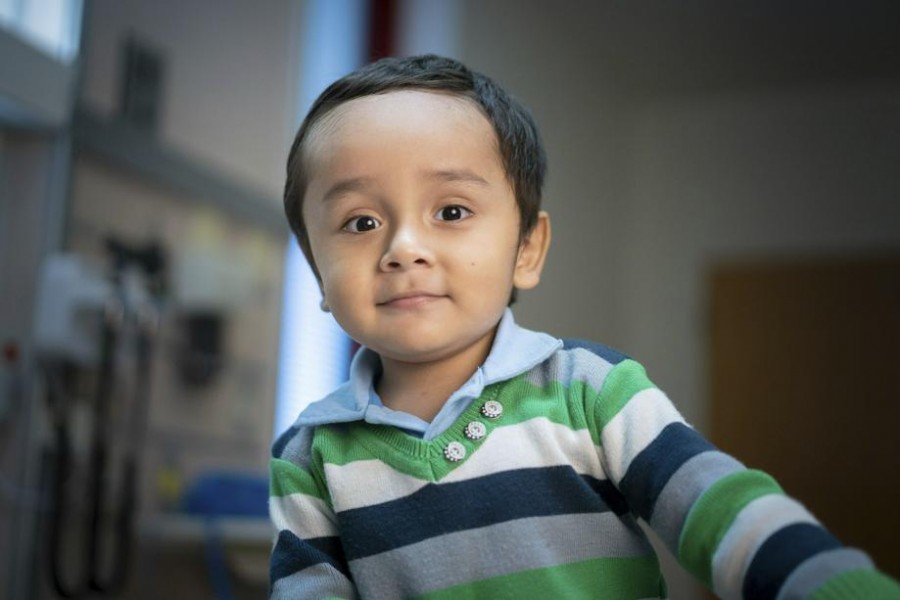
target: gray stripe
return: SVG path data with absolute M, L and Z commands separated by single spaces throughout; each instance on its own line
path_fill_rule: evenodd
M 365 596 L 375 598 L 395 598 L 416 596 L 453 586 L 530 569 L 547 567 L 594 558 L 615 558 L 653 555 L 653 549 L 640 532 L 636 533 L 612 513 L 586 514 L 528 518 L 445 535 L 351 562 L 351 572 Z M 448 568 L 448 560 L 459 566 Z M 407 577 L 397 577 L 397 574 L 411 574 Z
M 354 600 L 359 597 L 352 583 L 341 573 L 327 563 L 320 563 L 278 580 L 273 584 L 270 600 L 293 600 L 301 598 L 325 598 L 336 597 Z
M 806 598 L 829 579 L 840 572 L 859 569 L 873 569 L 874 565 L 867 555 L 859 550 L 848 548 L 840 548 L 815 555 L 802 563 L 791 573 L 779 591 L 776 600 L 789 600 Z
M 526 380 L 537 387 L 544 387 L 550 383 L 567 382 L 585 382 L 595 390 L 600 390 L 605 379 L 613 366 L 596 355 L 584 349 L 577 348 L 571 350 L 559 351 L 553 354 L 551 358 L 527 373 Z
M 660 537 L 669 549 L 677 556 L 679 538 L 688 513 L 698 498 L 712 485 L 723 477 L 743 469 L 743 465 L 733 458 L 719 451 L 711 450 L 694 456 L 677 469 L 663 488 L 656 501 L 649 523 L 651 527 Z
M 292 462 L 304 468 L 308 468 L 310 463 L 311 449 L 315 427 L 301 427 L 284 447 L 281 454 L 278 458 Z

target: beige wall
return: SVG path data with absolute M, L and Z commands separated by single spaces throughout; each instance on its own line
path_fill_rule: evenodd
M 166 61 L 166 79 L 163 92 L 160 139 L 194 158 L 276 198 L 280 198 L 286 150 L 292 138 L 301 47 L 299 37 L 303 2 L 299 0 L 269 0 L 265 2 L 185 0 L 96 0 L 90 3 L 83 47 L 86 58 L 82 86 L 82 100 L 105 116 L 117 113 L 120 90 L 120 55 L 122 42 L 131 34 L 160 51 Z
M 591 58 L 592 47 L 566 33 L 580 18 L 577 11 L 551 10 L 545 2 L 518 2 L 513 10 L 508 2 L 468 2 L 462 30 L 461 58 L 475 69 L 484 72 L 505 86 L 531 110 L 538 122 L 548 153 L 549 171 L 545 193 L 545 208 L 550 212 L 554 238 L 541 287 L 524 295 L 516 311 L 520 321 L 558 334 L 610 341 L 617 321 L 611 312 L 614 295 L 610 279 L 617 268 L 617 215 L 623 200 L 625 158 L 621 152 L 625 131 L 616 85 L 606 80 L 604 69 Z

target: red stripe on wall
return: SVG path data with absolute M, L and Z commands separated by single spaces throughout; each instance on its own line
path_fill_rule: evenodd
M 396 0 L 370 0 L 369 39 L 369 60 L 373 61 L 393 54 L 395 49 Z

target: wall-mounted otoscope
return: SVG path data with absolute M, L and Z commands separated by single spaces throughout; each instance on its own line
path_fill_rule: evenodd
M 132 246 L 115 239 L 106 240 L 107 272 L 103 274 L 75 255 L 53 256 L 42 269 L 37 311 L 35 344 L 47 382 L 47 403 L 53 429 L 53 442 L 46 455 L 45 474 L 52 504 L 47 535 L 50 576 L 57 594 L 66 598 L 115 593 L 126 584 L 135 527 L 137 476 L 149 398 L 151 362 L 165 280 L 166 260 L 160 245 Z M 65 382 L 76 372 L 87 373 L 93 385 L 87 427 L 89 434 L 85 490 L 75 490 L 76 453 L 73 433 L 76 418 L 75 401 Z M 112 411 L 128 417 L 117 419 L 127 430 L 114 437 Z M 86 499 L 87 519 L 78 520 L 76 507 Z M 79 529 L 81 545 L 70 543 L 70 536 Z M 113 447 L 114 438 L 122 440 L 118 453 Z M 131 391 L 127 398 L 121 392 L 124 387 Z M 130 386 L 120 385 L 130 376 Z M 74 554 L 71 549 L 80 547 L 81 552 Z M 82 569 L 71 567 L 77 561 Z M 121 360 L 126 353 L 131 360 Z

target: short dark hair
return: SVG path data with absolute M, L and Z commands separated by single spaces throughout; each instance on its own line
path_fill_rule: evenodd
M 405 58 L 384 58 L 361 68 L 335 81 L 315 100 L 295 136 L 287 161 L 287 175 L 284 193 L 284 208 L 289 224 L 317 278 L 319 274 L 312 255 L 302 210 L 308 179 L 304 158 L 304 147 L 315 124 L 336 107 L 352 99 L 399 90 L 422 90 L 440 92 L 469 99 L 481 109 L 491 124 L 497 136 L 501 158 L 518 205 L 520 217 L 520 240 L 537 224 L 546 169 L 546 157 L 535 122 L 529 111 L 491 79 L 468 68 L 459 61 L 430 54 Z

